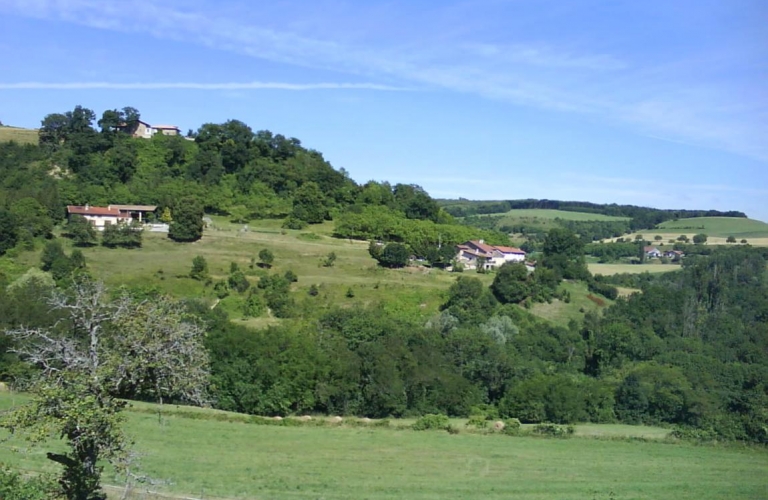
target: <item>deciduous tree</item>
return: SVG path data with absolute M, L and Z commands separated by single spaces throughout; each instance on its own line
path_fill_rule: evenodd
M 55 291 L 48 300 L 49 305 L 63 314 L 67 320 L 51 328 L 21 328 L 5 332 L 16 342 L 15 352 L 40 369 L 40 375 L 30 387 L 33 397 L 30 403 L 18 407 L 3 416 L 0 425 L 12 432 L 24 432 L 34 442 L 41 443 L 51 438 L 62 438 L 69 449 L 65 453 L 49 452 L 47 457 L 63 467 L 59 482 L 65 497 L 72 500 L 99 500 L 107 498 L 101 488 L 102 461 L 108 461 L 118 473 L 131 474 L 132 459 L 129 440 L 122 429 L 124 402 L 115 397 L 119 394 L 148 393 L 160 400 L 169 396 L 194 402 L 201 401 L 207 378 L 207 357 L 202 346 L 202 329 L 189 321 L 180 306 L 166 299 L 136 303 L 126 296 L 111 301 L 104 284 L 86 280 L 78 282 L 68 291 Z

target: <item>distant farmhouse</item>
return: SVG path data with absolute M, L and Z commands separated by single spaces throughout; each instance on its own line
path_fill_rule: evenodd
M 672 250 L 664 252 L 664 256 L 673 260 L 676 261 L 680 260 L 685 255 L 684 252 L 676 250 Z
M 92 225 L 98 230 L 102 230 L 107 226 L 120 223 L 128 223 L 134 220 L 141 222 L 145 221 L 148 213 L 153 213 L 158 207 L 149 205 L 110 205 L 106 207 L 98 207 L 87 205 L 81 206 L 67 206 L 67 210 L 68 216 L 77 215 L 83 216 Z
M 156 134 L 160 133 L 164 135 L 175 136 L 181 134 L 179 127 L 172 125 L 151 125 L 141 120 L 137 120 L 129 124 L 124 124 L 117 128 L 137 138 L 144 138 L 148 139 Z
M 471 240 L 457 246 L 457 252 L 456 261 L 464 266 L 467 270 L 477 269 L 478 265 L 482 266 L 486 270 L 494 269 L 508 262 L 525 262 L 526 253 L 522 250 L 514 247 L 498 246 L 487 245 L 483 240 Z
M 647 258 L 658 258 L 662 256 L 662 253 L 657 247 L 653 246 L 645 246 L 643 250 Z

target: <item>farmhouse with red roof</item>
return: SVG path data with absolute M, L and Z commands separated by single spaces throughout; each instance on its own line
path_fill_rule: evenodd
M 73 215 L 83 216 L 96 230 L 102 230 L 107 226 L 122 223 L 129 223 L 135 219 L 141 222 L 146 218 L 146 214 L 156 211 L 157 206 L 141 205 L 110 205 L 107 207 L 98 207 L 87 204 L 83 206 L 67 206 L 67 211 L 69 218 Z
M 457 246 L 457 254 L 456 261 L 461 264 L 467 269 L 477 269 L 478 265 L 482 265 L 484 269 L 494 269 L 508 262 L 524 262 L 526 254 L 523 250 L 513 247 L 488 245 L 482 240 L 471 240 Z

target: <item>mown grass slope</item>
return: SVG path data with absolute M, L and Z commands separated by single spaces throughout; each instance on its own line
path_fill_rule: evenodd
M 29 129 L 6 126 L 0 126 L 0 142 L 7 142 L 14 141 L 21 144 L 38 144 L 38 130 L 34 129 Z
M 128 411 L 127 430 L 135 437 L 144 473 L 162 482 L 150 488 L 167 493 L 195 498 L 304 499 L 469 499 L 654 499 L 764 499 L 768 493 L 764 473 L 768 465 L 768 454 L 764 449 L 691 445 L 656 441 L 664 432 L 648 427 L 580 425 L 576 434 L 605 437 L 601 440 L 588 437 L 568 439 L 521 437 L 464 432 L 454 436 L 442 431 L 416 431 L 360 427 L 330 426 L 277 427 L 165 415 L 161 421 L 151 412 Z M 10 446 L 25 445 L 14 439 L 0 450 L 0 461 L 31 471 L 52 470 L 41 448 L 28 455 L 10 452 Z M 650 440 L 615 439 L 633 433 L 644 433 Z M 0 406 L 8 406 L 11 395 L 0 396 Z M 108 474 L 105 482 L 116 484 L 118 479 Z M 222 412 L 197 410 L 212 417 Z

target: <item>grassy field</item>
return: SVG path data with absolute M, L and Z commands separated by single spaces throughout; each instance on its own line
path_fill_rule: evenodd
M 645 272 L 654 273 L 672 272 L 680 269 L 680 265 L 669 264 L 665 265 L 659 264 L 645 264 L 641 265 L 633 264 L 614 264 L 588 263 L 588 270 L 593 274 L 611 275 L 624 273 L 637 274 Z
M 612 425 L 580 425 L 573 439 L 521 437 L 465 432 L 453 436 L 443 431 L 416 432 L 402 428 L 389 429 L 342 426 L 278 427 L 189 418 L 168 414 L 159 422 L 157 414 L 129 411 L 127 430 L 136 437 L 136 447 L 141 454 L 142 472 L 162 482 L 150 488 L 178 498 L 323 499 L 515 499 L 530 500 L 557 499 L 756 499 L 768 496 L 765 472 L 768 467 L 768 454 L 764 449 L 692 445 L 665 441 L 666 429 Z M 30 471 L 52 471 L 41 448 L 29 454 L 10 452 L 10 446 L 24 445 L 13 440 L 0 450 L 0 461 Z M 0 406 L 9 406 L 10 395 L 0 396 Z M 616 439 L 628 436 L 643 436 L 643 440 Z M 106 482 L 115 484 L 119 481 L 107 473 Z M 145 498 L 138 489 L 132 498 Z M 202 413 L 215 413 L 210 410 L 197 410 Z
M 580 221 L 604 221 L 627 220 L 629 218 L 619 217 L 614 217 L 598 214 L 565 211 L 549 209 L 518 209 L 502 213 L 494 214 L 490 214 L 489 217 L 500 217 L 494 226 L 500 228 L 505 227 L 526 226 L 530 228 L 536 228 L 543 232 L 556 227 L 560 227 L 556 219 Z
M 213 281 L 227 278 L 231 262 L 236 262 L 254 283 L 264 271 L 257 266 L 250 268 L 251 260 L 264 248 L 271 250 L 276 258 L 271 272 L 283 273 L 291 269 L 299 278 L 292 288 L 297 300 L 309 307 L 323 307 L 330 303 L 345 305 L 383 302 L 401 313 L 421 316 L 436 313 L 446 298 L 445 293 L 458 275 L 440 270 L 422 267 L 388 270 L 380 268 L 368 253 L 368 242 L 331 238 L 333 223 L 324 223 L 300 231 L 282 230 L 278 220 L 254 221 L 245 232 L 242 224 L 233 224 L 222 218 L 214 217 L 213 227 L 208 229 L 200 241 L 189 244 L 174 243 L 164 233 L 144 233 L 142 249 L 110 249 L 99 246 L 82 249 L 90 271 L 111 286 L 156 286 L 168 293 L 181 297 L 201 297 L 213 304 L 217 302 L 212 288 L 188 277 L 193 257 L 200 255 L 205 256 Z M 566 283 L 571 288 L 572 300 L 569 304 L 556 301 L 551 304 L 538 304 L 531 311 L 536 315 L 563 324 L 584 314 L 579 309 L 592 310 L 599 307 L 586 298 L 586 286 Z M 217 303 L 235 320 L 254 327 L 263 327 L 280 322 L 268 316 L 244 319 L 240 310 L 240 297 L 234 294 Z M 22 252 L 11 261 L 7 258 L 0 259 L 0 269 L 13 278 L 29 267 L 39 265 L 40 248 L 35 252 Z M 323 267 L 319 262 L 332 251 L 338 256 L 334 267 Z M 494 274 L 470 274 L 490 286 Z M 320 295 L 311 298 L 307 292 L 312 284 L 319 286 Z M 71 251 L 69 240 L 61 239 L 67 251 Z M 354 297 L 347 297 L 350 288 Z
M 38 131 L 35 129 L 28 129 L 4 126 L 0 126 L 0 142 L 14 141 L 23 144 L 38 144 Z
M 708 236 L 707 245 L 738 245 L 742 239 L 746 239 L 749 244 L 755 246 L 768 246 L 768 223 L 753 219 L 725 217 L 703 217 L 697 218 L 681 219 L 662 223 L 655 229 L 625 235 L 624 239 L 633 240 L 638 234 L 653 244 L 671 245 L 670 240 L 675 240 L 681 235 L 686 235 L 691 241 L 695 234 L 703 233 Z M 737 244 L 727 243 L 728 236 L 735 236 Z M 654 238 L 656 235 L 663 237 L 658 243 Z M 613 238 L 605 241 L 613 241 L 617 238 Z
M 726 238 L 731 235 L 735 237 L 739 240 L 743 238 L 768 238 L 768 223 L 757 220 L 745 218 L 719 217 L 706 217 L 702 218 L 681 219 L 674 221 L 666 221 L 658 226 L 659 230 L 663 230 L 668 233 L 685 234 L 692 234 L 703 233 L 709 236 Z
M 586 221 L 606 221 L 629 220 L 627 217 L 617 217 L 591 213 L 581 212 L 577 212 L 549 209 L 517 209 L 502 213 L 490 215 L 503 215 L 513 218 L 557 219 L 556 218 L 565 220 Z

